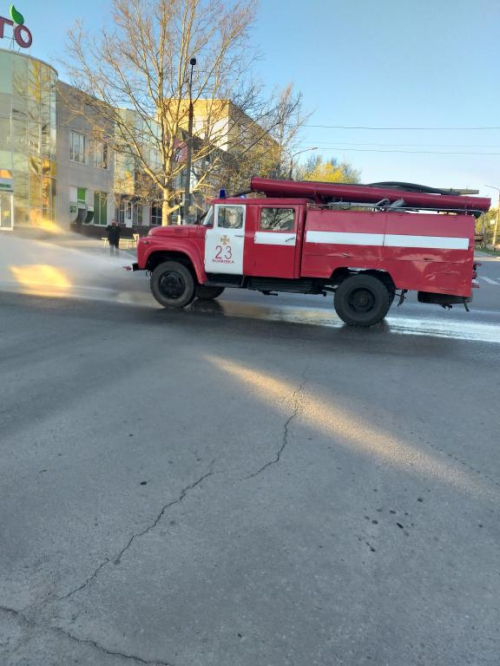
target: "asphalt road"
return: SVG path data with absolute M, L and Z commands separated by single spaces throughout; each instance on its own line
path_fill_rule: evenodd
M 367 331 L 342 327 L 326 298 L 229 293 L 215 304 L 194 303 L 186 312 L 164 312 L 149 296 L 146 278 L 121 271 L 122 259 L 109 259 L 97 252 L 59 251 L 38 245 L 21 255 L 14 241 L 0 260 L 0 664 L 8 666 L 117 666 L 137 664 L 183 666 L 497 666 L 500 662 L 500 446 L 500 262 L 485 261 L 472 311 L 442 309 L 411 302 L 392 310 L 388 322 Z

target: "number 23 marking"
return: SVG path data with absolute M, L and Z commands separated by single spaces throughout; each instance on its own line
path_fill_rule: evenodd
M 216 249 L 216 252 L 215 259 L 231 260 L 232 258 L 232 251 L 231 246 L 225 246 L 217 245 L 215 249 Z M 224 256 L 221 256 L 223 251 L 224 249 L 225 251 Z

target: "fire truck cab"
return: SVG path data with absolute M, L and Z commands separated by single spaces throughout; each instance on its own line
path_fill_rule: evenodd
M 384 319 L 398 291 L 401 303 L 407 291 L 417 290 L 421 302 L 435 303 L 446 307 L 471 301 L 475 274 L 474 249 L 475 217 L 490 206 L 490 200 L 409 184 L 351 185 L 252 179 L 251 190 L 266 196 L 221 198 L 213 201 L 202 225 L 177 226 L 156 228 L 138 242 L 138 260 L 133 269 L 151 271 L 151 290 L 157 301 L 165 307 L 184 308 L 195 298 L 212 300 L 229 287 L 257 290 L 266 295 L 282 291 L 313 294 L 333 293 L 335 311 L 345 323 L 355 326 L 371 326 Z

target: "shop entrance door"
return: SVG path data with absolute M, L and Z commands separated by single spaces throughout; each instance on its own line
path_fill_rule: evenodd
M 0 192 L 0 231 L 11 231 L 13 228 L 13 194 L 4 192 Z

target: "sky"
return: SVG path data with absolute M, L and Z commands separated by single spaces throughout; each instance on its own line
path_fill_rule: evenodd
M 252 42 L 262 55 L 255 65 L 255 73 L 269 90 L 292 82 L 303 95 L 304 110 L 312 114 L 303 130 L 298 150 L 318 149 L 301 155 L 302 159 L 314 153 L 347 161 L 360 170 L 362 183 L 393 180 L 420 183 L 437 187 L 473 188 L 496 200 L 498 193 L 484 185 L 500 186 L 500 0 L 273 0 L 260 0 L 256 21 L 252 31 Z M 81 18 L 92 31 L 99 31 L 109 19 L 110 0 L 15 0 L 15 6 L 22 14 L 33 35 L 31 54 L 58 67 L 58 59 L 64 56 L 65 31 Z M 10 0 L 0 0 L 0 15 L 8 16 Z

